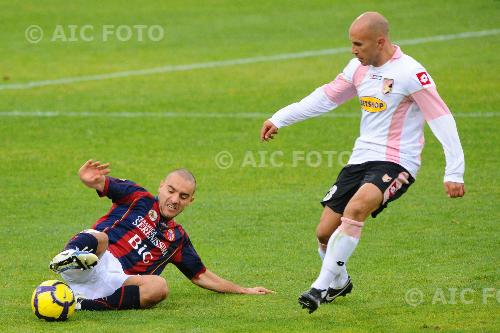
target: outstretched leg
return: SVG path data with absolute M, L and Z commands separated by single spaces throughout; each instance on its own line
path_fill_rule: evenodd
M 372 183 L 364 183 L 358 190 L 346 206 L 340 227 L 334 233 L 329 239 L 325 256 L 320 273 L 316 281 L 312 284 L 311 289 L 302 294 L 299 298 L 299 303 L 304 307 L 308 308 L 310 313 L 316 310 L 319 306 L 326 298 L 330 284 L 333 282 L 341 286 L 348 287 L 350 282 L 345 266 L 349 258 L 358 244 L 364 222 L 371 212 L 375 211 L 381 204 L 383 199 L 383 195 L 380 189 Z M 344 288 L 342 292 L 347 291 Z M 336 296 L 329 300 L 333 300 Z
M 90 229 L 81 232 L 74 236 L 66 245 L 63 251 L 54 257 L 48 267 L 55 272 L 60 273 L 70 269 L 77 269 L 86 270 L 92 268 L 97 264 L 98 260 L 106 250 L 108 246 L 108 237 L 105 233 Z

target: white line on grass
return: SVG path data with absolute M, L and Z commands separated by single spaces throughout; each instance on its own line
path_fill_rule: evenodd
M 258 113 L 254 112 L 246 113 L 216 112 L 208 112 L 204 113 L 200 112 L 107 112 L 71 112 L 49 111 L 0 111 L 0 117 L 26 117 L 41 118 L 64 117 L 75 117 L 86 118 L 95 117 L 118 118 L 204 118 L 247 119 L 266 119 L 272 114 L 268 113 Z M 500 112 L 458 112 L 453 113 L 454 117 L 465 118 L 487 118 L 500 117 Z M 360 118 L 359 112 L 345 113 L 337 113 L 334 111 L 321 117 L 336 118 Z
M 24 83 L 8 84 L 0 84 L 0 90 L 9 90 L 27 89 L 46 86 L 68 84 L 91 81 L 97 81 L 135 76 L 139 76 L 182 71 L 188 71 L 198 69 L 212 68 L 254 63 L 306 58 L 327 55 L 331 55 L 346 52 L 350 52 L 350 47 L 335 48 L 294 53 L 288 53 L 265 56 L 261 56 L 199 63 L 195 63 L 183 65 L 170 65 L 138 70 L 133 70 L 102 74 L 63 78 L 50 80 L 34 81 Z M 500 34 L 500 29 L 487 30 L 444 35 L 439 35 L 421 38 L 402 40 L 395 43 L 400 45 L 413 45 L 431 42 L 438 42 L 458 39 L 473 38 Z

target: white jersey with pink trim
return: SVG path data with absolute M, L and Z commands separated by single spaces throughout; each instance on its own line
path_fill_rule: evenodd
M 363 66 L 358 59 L 352 59 L 342 72 L 335 80 L 319 88 L 298 103 L 294 103 L 276 112 L 270 120 L 278 128 L 325 113 L 357 95 L 359 99 L 362 114 L 360 128 L 360 135 L 356 141 L 348 164 L 358 164 L 370 161 L 390 161 L 400 164 L 415 177 L 420 166 L 420 156 L 424 143 L 423 127 L 426 121 L 435 135 L 442 144 L 446 159 L 445 181 L 463 182 L 464 166 L 464 157 L 455 122 L 448 108 L 439 95 L 434 82 L 423 66 L 395 46 L 395 52 L 391 60 L 379 67 Z

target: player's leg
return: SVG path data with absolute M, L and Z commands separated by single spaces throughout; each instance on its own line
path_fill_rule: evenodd
M 328 191 L 321 202 L 324 208 L 318 225 L 316 229 L 316 233 L 318 241 L 318 253 L 323 261 L 328 241 L 332 235 L 341 223 L 340 219 L 348 202 L 357 191 L 364 177 L 365 167 L 364 165 L 346 165 L 340 172 L 335 182 Z
M 335 273 L 339 273 L 333 279 L 329 287 L 326 298 L 327 301 L 331 301 L 342 294 L 345 295 L 346 288 L 352 289 L 352 283 L 346 271 L 346 264 L 348 259 L 358 244 L 365 219 L 371 214 L 375 216 L 386 207 L 388 202 L 395 200 L 405 193 L 408 188 L 414 180 L 409 175 L 400 165 L 386 164 L 377 165 L 368 172 L 365 178 L 364 183 L 348 203 L 344 211 L 341 225 L 338 229 L 341 237 L 336 237 L 332 242 L 331 250 L 332 254 L 332 259 L 329 258 L 327 266 Z
M 97 264 L 98 260 L 106 250 L 108 246 L 108 237 L 105 233 L 90 229 L 88 229 L 77 234 L 69 240 L 64 249 L 64 250 L 54 257 L 49 265 L 50 269 L 57 273 L 63 272 L 69 269 L 80 269 L 85 270 L 93 267 Z
M 332 239 L 339 235 L 339 225 L 341 225 L 341 217 L 348 203 L 358 190 L 363 179 L 367 168 L 366 164 L 359 164 L 357 165 L 348 165 L 343 168 L 339 174 L 335 182 L 326 194 L 321 203 L 324 207 L 320 222 L 316 230 L 320 246 L 318 250 L 320 256 L 323 254 L 321 250 L 325 249 L 325 256 L 328 252 L 328 247 Z M 318 289 L 313 286 L 299 297 L 299 304 L 309 309 L 310 313 L 316 310 L 320 303 L 325 298 L 328 286 L 332 281 L 332 277 L 322 274 L 321 278 L 326 286 L 320 289 Z M 325 267 L 325 261 L 330 259 L 322 256 L 323 262 L 322 267 Z M 347 272 L 343 266 L 344 272 L 343 274 L 347 276 Z
M 365 219 L 374 211 L 379 207 L 382 202 L 382 193 L 378 187 L 369 183 L 365 183 L 361 187 L 351 199 L 345 209 L 337 235 L 332 238 L 327 249 L 327 261 L 323 276 L 320 274 L 323 279 L 320 284 L 323 286 L 330 277 L 329 290 L 326 297 L 326 301 L 331 301 L 336 298 L 338 293 L 347 288 L 352 289 L 352 283 L 347 273 L 346 267 L 348 258 L 351 256 L 359 241 L 364 223 Z M 332 272 L 333 276 L 327 273 Z
M 166 281 L 162 277 L 155 275 L 135 275 L 127 278 L 121 287 L 116 289 L 110 296 L 93 299 L 78 299 L 78 310 L 98 311 L 115 310 L 138 309 L 150 308 L 167 298 L 168 294 L 168 289 Z
M 363 223 L 353 219 L 356 218 L 363 221 L 367 216 L 381 205 L 383 197 L 382 193 L 379 188 L 372 184 L 367 183 L 360 187 L 349 201 L 344 211 L 344 215 L 341 219 L 342 222 L 340 226 L 329 239 L 325 256 L 320 273 L 318 277 L 311 286 L 311 289 L 302 294 L 299 298 L 299 302 L 303 307 L 308 308 L 310 313 L 316 310 L 322 301 L 331 301 L 338 297 L 349 293 L 352 287 L 345 265 L 358 243 Z M 332 282 L 340 286 L 330 286 Z
M 135 285 L 139 287 L 140 301 L 140 308 L 148 308 L 153 306 L 159 303 L 167 298 L 169 291 L 168 286 L 166 281 L 163 277 L 155 275 L 137 275 L 129 277 L 126 282 L 125 280 L 124 286 Z
M 318 252 L 320 256 L 321 260 L 324 260 L 325 255 L 328 241 L 333 233 L 338 228 L 341 223 L 341 219 L 342 215 L 333 211 L 329 206 L 325 206 L 321 215 L 319 224 L 316 229 L 316 234 L 318 241 Z
M 351 199 L 348 203 L 344 211 L 343 217 L 346 218 L 357 221 L 363 221 L 374 211 L 379 208 L 382 203 L 383 198 L 383 194 L 381 190 L 375 185 L 371 183 L 364 183 L 359 189 L 356 193 Z M 351 228 L 346 228 L 349 230 Z
M 301 295 L 299 302 L 311 312 L 315 310 L 321 302 L 334 300 L 337 296 L 345 296 L 352 288 L 352 283 L 345 268 L 347 261 L 357 246 L 365 220 L 370 214 L 374 217 L 386 207 L 388 202 L 398 199 L 414 181 L 407 171 L 400 165 L 390 162 L 371 162 L 366 164 L 365 175 L 358 190 L 349 200 L 343 211 L 342 223 L 329 240 L 325 257 L 319 277 L 313 284 L 310 290 Z M 330 286 L 326 285 L 330 279 Z

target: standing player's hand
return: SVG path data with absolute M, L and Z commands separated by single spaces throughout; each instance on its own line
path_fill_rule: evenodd
M 451 182 L 445 182 L 444 184 L 445 190 L 449 198 L 463 197 L 465 193 L 465 187 L 463 183 Z
M 247 294 L 262 295 L 273 293 L 275 292 L 267 289 L 263 287 L 254 287 L 252 288 L 244 288 L 245 292 L 243 293 Z
M 89 187 L 97 190 L 101 192 L 104 190 L 105 182 L 105 175 L 109 174 L 110 171 L 108 162 L 103 164 L 99 161 L 88 160 L 84 165 L 82 165 L 78 172 L 79 177 L 84 184 Z
M 260 136 L 261 140 L 266 141 L 270 140 L 268 139 L 273 139 L 276 134 L 278 133 L 278 129 L 270 120 L 266 120 L 263 125 L 261 131 Z

